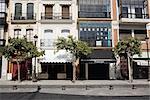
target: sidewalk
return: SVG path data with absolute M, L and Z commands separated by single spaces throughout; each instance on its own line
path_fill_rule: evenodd
M 39 87 L 39 92 L 44 93 L 62 94 L 73 95 L 80 95 L 99 96 L 146 96 L 150 95 L 150 83 L 146 80 L 133 80 L 132 84 L 131 82 L 130 84 L 128 80 L 82 80 L 77 80 L 74 84 L 72 81 L 68 80 L 41 80 L 37 82 L 27 81 L 17 82 L 19 81 L 8 81 L 0 80 L 0 92 L 36 92 Z M 14 91 L 14 87 L 16 88 Z M 9 88 L 9 91 L 8 90 Z
M 136 85 L 150 85 L 150 81 L 144 80 L 140 79 L 142 80 L 133 80 L 133 82 L 131 83 L 130 84 L 129 80 L 77 80 L 74 82 L 73 82 L 70 80 L 39 80 L 36 82 L 32 82 L 32 80 L 27 80 L 19 82 L 17 81 L 1 80 L 0 81 L 0 85 L 134 85 L 132 84 Z

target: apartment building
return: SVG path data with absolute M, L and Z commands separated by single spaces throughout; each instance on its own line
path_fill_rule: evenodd
M 1 0 L 0 3 L 0 48 L 5 45 L 6 37 L 5 32 L 6 34 L 7 26 L 6 19 L 7 13 L 6 8 L 7 10 L 7 5 L 8 1 L 6 0 Z M 3 71 L 4 70 L 2 70 L 4 65 L 3 61 L 5 61 L 1 58 L 5 58 L 1 56 L 3 55 L 0 55 L 0 78 L 5 74 L 6 75 L 5 71 L 4 73 Z
M 118 3 L 117 11 L 118 19 L 118 24 L 119 28 L 116 30 L 119 31 L 118 38 L 119 36 L 119 40 L 123 40 L 132 37 L 134 37 L 140 40 L 142 44 L 142 48 L 141 46 L 142 52 L 141 57 L 137 56 L 138 55 L 133 56 L 133 68 L 134 78 L 148 78 L 148 53 L 150 54 L 148 50 L 147 52 L 148 47 L 147 49 L 146 39 L 145 38 L 150 36 L 150 31 L 149 33 L 150 27 L 150 7 L 150 1 L 148 0 L 119 0 Z M 123 68 L 125 68 L 123 62 L 122 67 Z M 125 63 L 126 67 L 127 69 L 127 65 Z M 127 61 L 124 62 L 127 63 Z M 148 41 L 150 41 L 149 39 Z
M 116 3 L 113 3 L 117 1 L 113 1 L 112 3 L 112 0 L 79 0 L 78 3 L 78 27 L 79 39 L 88 43 L 94 50 L 90 55 L 86 58 L 81 59 L 82 63 L 81 69 L 84 70 L 82 74 L 81 72 L 81 77 L 84 79 L 88 79 L 93 80 L 98 79 L 103 79 L 105 80 L 113 78 L 114 77 L 109 77 L 114 75 L 110 74 L 110 68 L 112 68 L 114 63 L 115 63 L 115 58 L 114 58 L 112 49 L 113 47 L 113 28 L 112 26 L 113 16 L 115 16 L 112 9 L 115 7 Z
M 54 52 L 56 51 L 56 47 L 54 47 L 54 43 L 59 36 L 67 37 L 68 35 L 72 35 L 78 38 L 77 26 L 76 22 L 77 18 L 77 9 L 76 0 L 11 0 L 10 2 L 9 0 L 8 21 L 8 36 L 16 38 L 21 38 L 24 36 L 26 37 L 28 41 L 33 41 L 34 43 L 34 36 L 36 35 L 38 36 L 38 40 L 36 44 L 39 50 L 43 50 L 45 51 L 45 55 L 36 59 L 36 73 L 38 73 L 40 79 L 65 79 L 69 77 L 71 78 L 71 60 L 71 55 L 65 52 L 65 50 L 60 50 L 60 52 Z M 30 75 L 33 73 L 34 59 L 29 59 L 26 61 L 21 63 L 22 72 L 25 76 L 21 77 L 25 79 L 27 74 Z M 17 78 L 17 64 L 14 62 L 10 62 L 6 71 L 11 74 L 13 80 Z M 67 76 L 66 73 L 70 73 Z
M 40 16 L 39 25 L 39 33 L 40 43 L 39 45 L 42 50 L 45 50 L 45 55 L 41 58 L 39 58 L 39 62 L 41 66 L 41 73 L 39 74 L 39 78 L 50 79 L 71 79 L 72 77 L 72 66 L 71 61 L 73 60 L 71 54 L 67 53 L 65 50 L 61 50 L 58 52 L 56 52 L 56 47 L 54 46 L 54 42 L 56 41 L 58 37 L 67 37 L 68 35 L 72 35 L 77 38 L 78 34 L 77 27 L 77 1 L 75 0 L 48 0 L 50 1 L 45 0 L 41 0 L 41 2 L 39 5 L 39 18 Z

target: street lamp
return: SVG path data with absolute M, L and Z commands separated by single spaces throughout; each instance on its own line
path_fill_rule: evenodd
M 32 80 L 33 82 L 37 82 L 36 71 L 36 57 L 35 55 L 34 63 L 34 67 L 32 76 Z M 38 40 L 38 36 L 36 35 L 35 34 L 34 39 L 35 47 Z
M 149 45 L 148 47 L 149 43 L 149 37 L 146 36 L 145 41 L 146 39 L 147 52 L 148 65 L 148 81 L 150 81 L 150 67 L 149 64 L 150 66 L 149 61 Z

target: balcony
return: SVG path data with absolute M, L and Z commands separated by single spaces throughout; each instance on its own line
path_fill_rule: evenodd
M 28 14 L 27 13 L 20 15 L 16 15 L 12 14 L 11 17 L 11 22 L 14 23 L 36 23 L 36 14 Z
M 72 18 L 72 14 L 70 13 L 65 13 L 61 14 L 63 13 L 58 13 L 48 14 L 46 15 L 45 13 L 41 13 L 41 22 L 44 23 L 72 23 L 73 22 Z
M 123 13 L 121 14 L 120 15 L 120 21 L 126 23 L 141 23 L 146 24 L 150 22 L 149 15 L 148 14 L 144 14 L 130 13 Z
M 111 13 L 109 12 L 84 12 L 80 11 L 78 12 L 79 18 L 111 18 Z

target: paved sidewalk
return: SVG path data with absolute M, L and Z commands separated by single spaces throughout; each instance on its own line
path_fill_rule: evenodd
M 39 80 L 36 82 L 32 82 L 32 80 L 27 81 L 29 80 L 19 82 L 17 81 L 16 81 L 0 80 L 0 85 L 150 85 L 150 81 L 144 80 L 133 80 L 133 81 L 132 83 L 127 80 L 77 80 L 74 82 L 73 82 L 69 80 Z
M 150 94 L 150 85 L 148 81 L 146 80 L 135 80 L 131 83 L 127 80 L 82 80 L 77 80 L 74 84 L 72 81 L 68 80 L 41 80 L 37 82 L 27 81 L 17 82 L 19 81 L 8 81 L 0 80 L 0 92 L 34 92 L 38 90 L 38 92 L 43 93 L 61 94 L 74 95 L 80 95 L 99 96 L 149 96 Z

